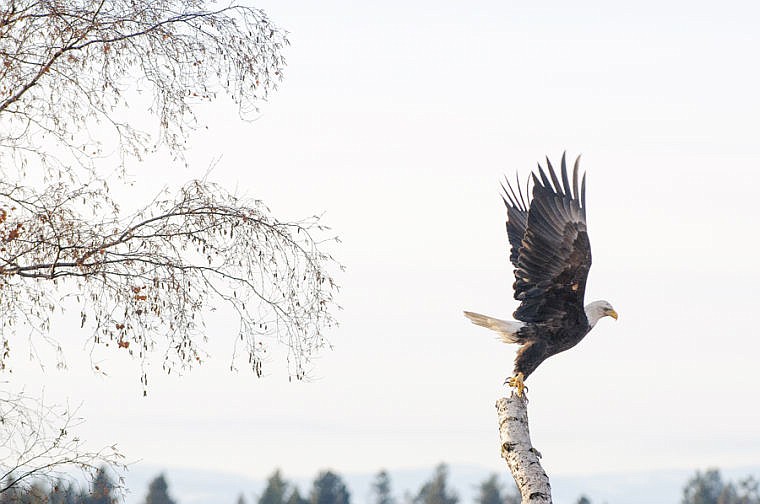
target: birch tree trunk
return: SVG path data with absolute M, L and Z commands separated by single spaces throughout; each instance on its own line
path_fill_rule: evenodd
M 509 398 L 500 398 L 496 403 L 498 415 L 501 446 L 501 455 L 506 461 L 522 496 L 522 504 L 552 504 L 550 483 L 548 477 L 540 464 L 540 454 L 532 445 L 530 440 L 526 400 L 513 393 Z

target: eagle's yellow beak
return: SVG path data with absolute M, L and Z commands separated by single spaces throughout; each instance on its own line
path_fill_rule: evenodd
M 611 309 L 607 311 L 607 315 L 608 315 L 616 320 L 618 319 L 618 313 L 613 309 Z

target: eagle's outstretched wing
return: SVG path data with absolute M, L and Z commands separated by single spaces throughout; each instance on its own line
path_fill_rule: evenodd
M 522 302 L 513 315 L 517 320 L 534 323 L 562 322 L 583 323 L 586 319 L 583 303 L 587 277 L 591 264 L 591 251 L 586 227 L 585 204 L 585 173 L 579 192 L 578 185 L 578 173 L 579 157 L 574 164 L 572 187 L 570 187 L 564 153 L 561 164 L 561 183 L 547 158 L 547 165 L 551 181 L 539 164 L 539 176 L 532 174 L 534 184 L 532 200 L 529 207 L 525 232 L 518 251 L 515 273 L 515 298 Z

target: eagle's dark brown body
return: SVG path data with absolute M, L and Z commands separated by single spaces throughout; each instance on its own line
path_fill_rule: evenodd
M 524 380 L 547 358 L 574 347 L 587 335 L 591 328 L 586 320 L 584 325 L 567 328 L 555 328 L 539 324 L 531 324 L 524 327 L 517 333 L 521 347 L 518 351 L 515 361 L 514 370 L 515 375 L 522 372 Z

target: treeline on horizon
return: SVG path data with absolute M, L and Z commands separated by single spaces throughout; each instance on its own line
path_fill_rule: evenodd
M 113 480 L 105 470 L 99 470 L 88 491 L 80 489 L 74 484 L 60 482 L 51 486 L 37 482 L 24 490 L 8 486 L 0 494 L 0 504 L 115 504 L 122 501 L 122 495 Z M 352 504 L 352 496 L 342 477 L 331 470 L 320 471 L 307 494 L 302 494 L 297 486 L 284 478 L 279 468 L 270 476 L 262 493 L 253 497 L 249 502 L 241 492 L 235 504 Z M 750 475 L 736 481 L 725 481 L 717 469 L 709 469 L 703 472 L 698 471 L 684 484 L 680 504 L 760 504 L 760 480 Z M 390 476 L 386 470 L 380 470 L 375 476 L 371 485 L 369 504 L 458 504 L 462 502 L 458 491 L 449 485 L 447 464 L 441 463 L 434 470 L 430 478 L 414 493 L 408 491 L 399 497 L 394 493 Z M 515 485 L 507 489 L 496 474 L 492 474 L 477 486 L 474 504 L 521 504 L 521 498 Z M 165 475 L 161 473 L 150 482 L 143 504 L 181 504 L 170 495 Z M 588 496 L 581 495 L 574 504 L 595 504 Z

